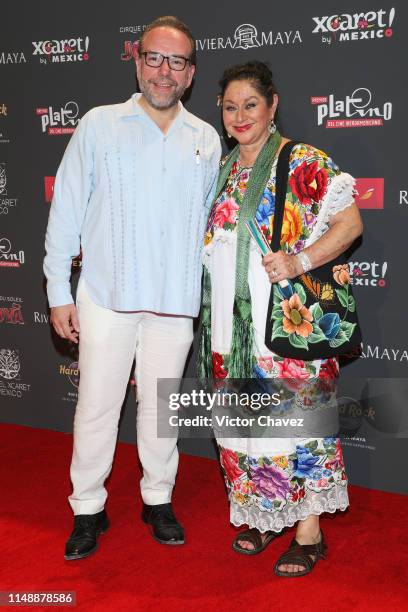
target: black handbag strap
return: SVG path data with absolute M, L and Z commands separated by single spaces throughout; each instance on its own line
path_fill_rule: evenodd
M 289 160 L 292 149 L 301 141 L 288 141 L 282 148 L 279 154 L 276 175 L 276 185 L 275 206 L 273 232 L 271 242 L 271 248 L 274 253 L 280 250 L 280 243 L 284 212 L 289 171 Z

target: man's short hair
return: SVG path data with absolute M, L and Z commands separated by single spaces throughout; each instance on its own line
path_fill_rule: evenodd
M 140 56 L 142 52 L 144 39 L 148 32 L 159 27 L 169 27 L 180 31 L 186 35 L 191 44 L 191 53 L 189 59 L 191 64 L 196 65 L 196 45 L 195 40 L 190 30 L 186 24 L 174 16 L 162 16 L 154 20 L 154 21 L 147 25 L 141 36 L 138 50 Z

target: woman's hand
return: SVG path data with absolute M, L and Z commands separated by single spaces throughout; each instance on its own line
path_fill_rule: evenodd
M 300 262 L 296 256 L 287 254 L 279 250 L 278 252 L 269 254 L 263 257 L 262 261 L 271 283 L 275 283 L 287 279 L 291 279 L 303 273 L 303 269 Z

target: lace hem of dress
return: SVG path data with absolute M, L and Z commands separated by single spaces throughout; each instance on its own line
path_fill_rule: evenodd
M 262 533 L 269 531 L 279 532 L 286 527 L 293 527 L 299 520 L 303 520 L 312 515 L 320 515 L 325 512 L 334 513 L 339 510 L 344 511 L 349 505 L 349 500 L 347 488 L 341 485 L 336 485 L 334 488 L 317 493 L 309 492 L 302 502 L 296 506 L 286 507 L 277 512 L 272 512 L 266 509 L 264 510 L 255 505 L 247 506 L 243 506 L 230 499 L 230 521 L 234 526 L 239 527 L 243 525 L 247 525 L 251 528 L 256 528 Z
M 354 203 L 355 183 L 355 179 L 347 173 L 343 172 L 333 178 L 326 194 L 323 199 L 316 223 L 311 234 L 307 240 L 305 246 L 309 246 L 319 239 L 329 228 L 328 224 L 331 217 L 347 208 Z

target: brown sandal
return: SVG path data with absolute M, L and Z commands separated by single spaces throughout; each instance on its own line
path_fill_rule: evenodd
M 292 541 L 288 550 L 281 555 L 275 565 L 274 571 L 277 576 L 286 577 L 298 577 L 303 576 L 311 572 L 311 571 L 319 559 L 326 559 L 327 547 L 324 539 L 323 532 L 321 532 L 321 539 L 319 543 L 310 545 L 300 545 L 295 538 Z M 296 565 L 303 566 L 305 569 L 295 572 L 285 572 L 278 569 L 282 564 L 291 565 Z
M 262 540 L 261 534 L 257 528 L 251 528 L 239 533 L 235 538 L 232 544 L 233 551 L 243 554 L 249 555 L 253 555 L 257 554 L 261 552 L 280 534 L 272 531 L 267 531 L 265 540 Z M 251 543 L 254 547 L 253 549 L 245 549 L 241 547 L 238 543 L 238 541 L 246 541 Z

